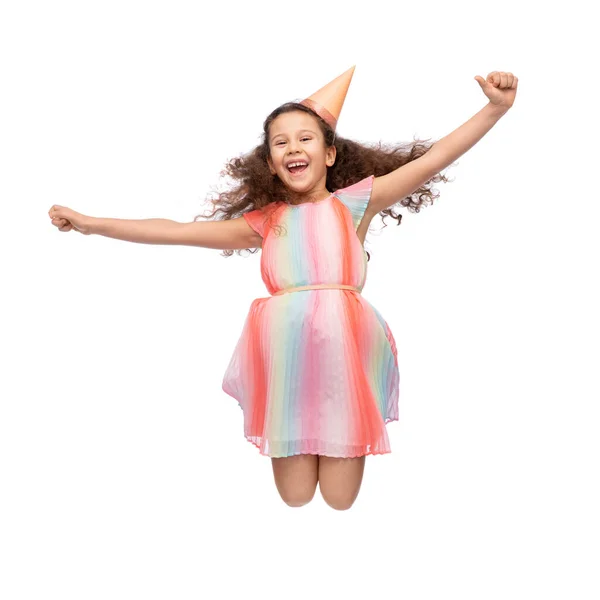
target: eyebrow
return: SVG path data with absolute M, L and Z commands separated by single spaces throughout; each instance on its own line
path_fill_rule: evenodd
M 317 134 L 313 131 L 309 129 L 303 129 L 298 131 L 298 133 L 309 132 L 315 135 Z M 271 141 L 272 141 L 277 137 L 281 135 L 285 135 L 286 134 L 280 133 L 271 137 Z

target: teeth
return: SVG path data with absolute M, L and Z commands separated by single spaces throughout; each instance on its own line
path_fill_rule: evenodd
M 307 166 L 307 163 L 303 162 L 295 162 L 287 165 L 288 168 L 296 166 Z

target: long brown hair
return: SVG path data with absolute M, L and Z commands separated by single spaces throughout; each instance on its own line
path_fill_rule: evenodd
M 308 113 L 316 119 L 324 136 L 325 147 L 336 146 L 336 159 L 334 165 L 327 168 L 326 189 L 337 190 L 349 186 L 371 175 L 382 176 L 425 154 L 434 145 L 421 140 L 394 146 L 383 144 L 363 144 L 338 136 L 324 120 L 310 108 L 295 102 L 288 102 L 275 109 L 266 119 L 263 125 L 262 143 L 247 154 L 228 161 L 219 175 L 230 177 L 239 182 L 233 189 L 219 193 L 217 198 L 210 201 L 215 208 L 210 215 L 197 215 L 193 221 L 203 218 L 210 219 L 219 211 L 222 216 L 219 221 L 240 217 L 243 213 L 262 208 L 277 201 L 287 202 L 291 196 L 277 175 L 271 174 L 266 159 L 270 155 L 269 136 L 271 123 L 281 114 L 294 111 L 302 111 Z M 449 181 L 443 174 L 437 174 L 418 189 L 391 207 L 381 212 L 382 218 L 389 216 L 401 223 L 402 215 L 393 213 L 393 208 L 398 205 L 416 213 L 440 196 L 431 186 L 435 183 Z M 227 257 L 242 250 L 224 250 L 223 255 Z M 260 249 L 245 249 L 253 254 Z M 388 225 L 383 220 L 384 228 Z

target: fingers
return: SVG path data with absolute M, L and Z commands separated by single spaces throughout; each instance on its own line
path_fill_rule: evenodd
M 66 232 L 70 231 L 73 227 L 73 226 L 68 220 L 63 218 L 53 217 L 51 221 L 53 225 L 57 227 L 60 231 L 66 231 Z
M 491 84 L 495 87 L 502 89 L 513 88 L 517 87 L 518 78 L 510 72 L 501 72 L 495 71 L 488 74 L 486 81 Z
M 74 229 L 72 222 L 68 219 L 60 215 L 65 207 L 58 205 L 53 205 L 48 212 L 51 219 L 51 223 L 58 228 L 59 231 L 64 232 L 68 232 Z
M 51 218 L 55 217 L 59 217 L 64 211 L 65 207 L 58 205 L 53 205 L 48 212 L 48 214 Z

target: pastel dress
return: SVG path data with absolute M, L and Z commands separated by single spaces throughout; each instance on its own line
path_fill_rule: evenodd
M 222 390 L 237 401 L 243 412 L 245 437 L 260 450 L 260 454 L 272 457 L 286 457 L 301 454 L 314 454 L 335 457 L 353 457 L 391 452 L 385 424 L 398 419 L 399 375 L 395 340 L 385 319 L 361 294 L 367 275 L 367 255 L 356 233 L 369 202 L 374 175 L 337 191 L 324 200 L 294 205 L 279 201 L 242 215 L 262 238 L 261 275 L 270 296 L 255 299 L 251 305 L 241 334 L 223 378 Z

